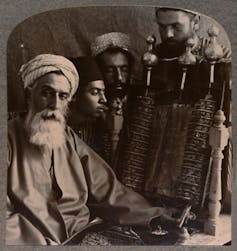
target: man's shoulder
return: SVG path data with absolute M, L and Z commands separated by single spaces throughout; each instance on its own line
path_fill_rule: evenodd
M 8 121 L 7 125 L 8 127 L 8 134 L 12 132 L 17 131 L 19 132 L 20 127 L 21 128 L 23 128 L 24 123 L 23 122 L 19 116 L 16 117 L 9 120 Z
M 90 152 L 91 150 L 90 146 L 88 146 L 86 142 L 83 141 L 77 134 L 68 124 L 65 129 L 66 137 L 66 141 L 69 142 L 72 147 L 78 152 Z
M 11 118 L 8 122 L 7 133 L 7 140 L 8 148 L 11 149 L 12 149 L 18 145 L 20 150 L 23 146 L 24 148 L 25 138 L 26 134 L 24 126 L 24 122 L 21 118 L 17 117 L 12 119 Z
M 76 133 L 70 126 L 66 126 L 65 130 L 66 134 L 66 140 L 68 145 L 69 142 L 70 147 L 68 148 L 73 149 L 74 149 L 80 157 L 87 156 L 85 155 L 95 156 L 96 154 L 97 158 L 100 158 L 98 154 L 86 143 L 81 139 L 79 137 Z
M 81 145 L 86 145 L 86 143 L 81 139 L 80 138 L 74 130 L 68 125 L 67 125 L 65 129 L 66 134 L 68 138 L 73 140 L 77 142 Z

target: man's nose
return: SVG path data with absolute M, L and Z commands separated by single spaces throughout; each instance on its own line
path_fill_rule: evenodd
M 59 108 L 60 108 L 60 99 L 58 93 L 54 93 L 56 94 L 51 97 L 49 105 L 51 109 L 56 110 Z
M 104 104 L 107 103 L 107 98 L 106 100 L 105 93 L 103 92 L 101 93 L 100 94 L 100 98 L 99 102 Z
M 174 36 L 174 32 L 172 28 L 171 27 L 167 27 L 166 32 L 166 37 L 169 38 L 173 38 Z
M 117 76 L 117 80 L 120 82 L 122 82 L 122 78 L 123 79 L 121 70 L 118 66 L 116 69 Z

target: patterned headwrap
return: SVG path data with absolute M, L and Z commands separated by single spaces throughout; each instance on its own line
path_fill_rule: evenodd
M 66 58 L 62 56 L 58 55 L 46 54 L 40 54 L 25 64 L 21 66 L 19 73 L 20 73 L 22 80 L 24 84 L 24 88 L 31 86 L 34 84 L 35 80 L 43 76 L 48 73 L 56 71 L 60 71 L 68 80 L 70 84 L 71 88 L 70 99 L 75 93 L 78 87 L 79 82 L 79 78 L 78 73 L 73 63 Z
M 107 33 L 96 37 L 95 41 L 91 44 L 91 52 L 92 56 L 96 56 L 110 48 L 118 48 L 123 50 L 129 52 L 131 46 L 130 37 L 126 34 L 119 32 L 110 32 L 112 33 Z

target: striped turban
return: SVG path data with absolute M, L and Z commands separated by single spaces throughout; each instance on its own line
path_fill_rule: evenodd
M 40 54 L 25 64 L 21 66 L 19 73 L 20 73 L 25 88 L 32 86 L 37 79 L 43 76 L 48 73 L 52 72 L 59 71 L 66 77 L 69 82 L 71 87 L 71 91 L 70 98 L 74 95 L 78 87 L 79 82 L 79 78 L 78 73 L 73 63 L 66 58 L 62 56 L 49 54 Z

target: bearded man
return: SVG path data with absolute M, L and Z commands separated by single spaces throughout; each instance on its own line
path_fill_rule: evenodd
M 8 127 L 8 175 L 7 198 L 6 241 L 7 245 L 53 245 L 74 244 L 110 245 L 115 243 L 120 244 L 132 244 L 143 245 L 145 241 L 128 226 L 143 227 L 149 229 L 160 224 L 166 225 L 170 222 L 177 222 L 167 214 L 164 208 L 153 207 L 141 196 L 122 185 L 116 178 L 112 170 L 98 155 L 76 136 L 73 130 L 65 125 L 65 117 L 68 105 L 77 89 L 79 77 L 75 67 L 72 62 L 62 56 L 47 54 L 40 54 L 21 67 L 20 71 L 28 99 L 28 110 L 25 115 L 10 121 Z M 104 224 L 98 224 L 91 220 L 98 216 L 103 220 Z
M 119 32 L 113 32 L 107 33 L 97 36 L 91 45 L 91 53 L 96 59 L 103 75 L 105 83 L 106 91 L 106 97 L 108 100 L 109 105 L 115 98 L 120 99 L 120 102 L 124 102 L 124 98 L 128 93 L 130 81 L 133 62 L 133 57 L 131 53 L 131 44 L 130 37 L 126 34 Z
M 210 70 L 210 65 L 206 62 L 204 52 L 210 41 L 210 39 L 199 36 L 198 32 L 200 28 L 200 14 L 196 12 L 180 8 L 166 7 L 157 7 L 155 10 L 156 19 L 159 29 L 161 43 L 157 44 L 155 50 L 159 59 L 157 66 L 153 68 L 151 84 L 157 91 L 158 104 L 171 104 L 179 98 L 180 94 L 180 88 L 182 76 L 182 65 L 179 65 L 178 58 L 185 53 L 188 40 L 192 39 L 191 52 L 195 57 L 197 61 L 196 65 L 191 65 L 188 69 L 187 75 L 182 96 L 182 100 L 178 101 L 187 104 L 193 104 L 206 95 L 208 90 Z M 216 62 L 215 73 L 215 83 L 211 91 L 217 103 L 217 106 L 219 106 L 221 98 L 223 80 L 225 77 L 223 73 L 224 70 L 225 76 L 228 72 L 229 68 L 227 64 L 231 62 L 231 49 L 221 46 L 223 50 L 223 57 Z M 228 116 L 229 111 L 227 111 L 225 116 Z
M 124 141 L 127 137 L 128 134 L 127 129 L 129 122 L 129 114 L 133 106 L 133 101 L 138 93 L 140 93 L 142 88 L 134 87 L 132 83 L 134 81 L 132 75 L 132 70 L 134 62 L 134 58 L 132 53 L 131 40 L 129 35 L 121 32 L 110 32 L 97 36 L 91 44 L 91 54 L 95 57 L 104 79 L 105 87 L 105 93 L 109 110 L 107 113 L 106 119 L 104 126 L 107 132 L 104 136 L 105 153 L 104 157 L 108 163 L 110 163 L 118 175 L 120 171 L 121 160 L 119 161 L 123 156 Z

